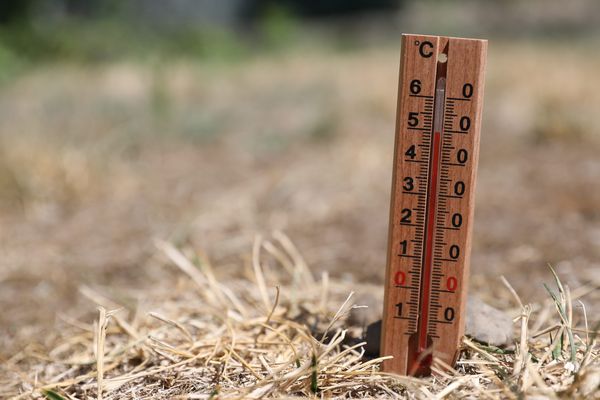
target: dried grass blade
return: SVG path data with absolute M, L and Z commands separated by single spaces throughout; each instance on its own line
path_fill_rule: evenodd
M 264 306 L 264 312 L 267 313 L 272 307 L 268 294 L 261 264 L 260 263 L 260 250 L 262 241 L 262 237 L 258 234 L 255 238 L 253 247 L 252 256 L 252 263 L 257 286 Z

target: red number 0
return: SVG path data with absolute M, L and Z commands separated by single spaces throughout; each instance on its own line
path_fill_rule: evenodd
M 446 285 L 447 283 L 447 289 L 450 291 L 455 291 L 458 285 L 458 282 L 456 278 L 454 277 L 449 277 L 447 280 Z
M 396 273 L 394 277 L 394 281 L 395 285 L 400 286 L 404 285 L 406 280 L 406 275 L 404 272 L 400 271 L 396 272 Z

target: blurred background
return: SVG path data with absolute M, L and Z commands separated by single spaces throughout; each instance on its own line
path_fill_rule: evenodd
M 381 283 L 384 273 L 401 32 L 486 38 L 490 40 L 472 263 L 472 290 L 492 296 L 502 288 L 498 276 L 505 275 L 527 302 L 545 299 L 542 283 L 552 280 L 546 264 L 554 265 L 565 282 L 576 288 L 600 273 L 600 125 L 600 2 L 593 0 L 497 0 L 493 1 L 335 0 L 312 1 L 192 0 L 2 0 L 0 12 L 0 361 L 32 341 L 42 341 L 62 320 L 79 318 L 96 308 L 80 292 L 86 286 L 128 305 L 175 281 L 176 272 L 163 266 L 152 242 L 156 237 L 205 254 L 221 274 L 232 274 L 247 267 L 254 235 L 278 229 L 288 233 L 315 272 L 326 271 L 345 281 Z

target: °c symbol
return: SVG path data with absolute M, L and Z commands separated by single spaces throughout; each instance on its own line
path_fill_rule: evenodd
M 420 55 L 425 58 L 430 58 L 433 54 L 433 45 L 431 42 L 427 41 L 423 41 L 420 45 L 419 50 Z

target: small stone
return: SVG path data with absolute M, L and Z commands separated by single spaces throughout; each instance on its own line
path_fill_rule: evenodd
M 493 307 L 485 303 L 477 296 L 468 296 L 466 310 L 467 312 L 465 334 L 477 340 L 494 346 L 501 347 L 511 344 L 513 339 L 513 322 L 511 317 L 504 312 Z
M 478 296 L 469 296 L 467 300 L 466 313 L 466 323 L 465 334 L 480 342 L 499 347 L 503 347 L 512 343 L 513 337 L 513 321 L 509 315 L 485 303 Z M 355 313 L 351 313 L 349 321 L 352 324 L 366 326 L 364 339 L 367 343 L 365 350 L 367 357 L 378 357 L 380 348 L 380 338 L 382 326 L 381 317 L 383 297 L 378 295 L 376 290 L 371 293 L 362 293 L 358 295 L 356 301 L 356 305 L 367 305 L 368 308 L 357 309 Z

